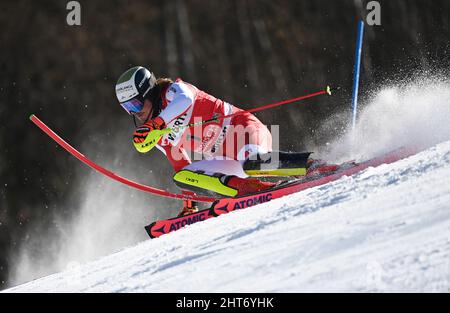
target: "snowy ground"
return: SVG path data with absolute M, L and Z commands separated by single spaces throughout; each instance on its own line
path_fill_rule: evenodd
M 304 292 L 329 291 L 356 292 L 360 291 L 395 292 L 405 291 L 450 292 L 450 142 L 446 142 L 412 157 L 392 164 L 369 169 L 352 177 L 345 177 L 335 182 L 251 208 L 206 221 L 154 240 L 150 240 L 87 264 L 73 264 L 72 269 L 24 284 L 6 292 Z

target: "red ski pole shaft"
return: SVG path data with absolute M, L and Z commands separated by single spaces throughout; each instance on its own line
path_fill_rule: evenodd
M 281 101 L 279 102 L 269 104 L 258 107 L 252 109 L 241 111 L 227 115 L 211 119 L 196 123 L 193 123 L 185 126 L 188 128 L 205 124 L 222 119 L 228 118 L 247 113 L 251 113 L 264 110 L 283 105 L 315 97 L 321 95 L 326 94 L 331 95 L 331 89 L 328 85 L 327 88 L 324 90 L 313 93 L 298 97 Z
M 324 90 L 306 95 L 286 100 L 270 104 L 265 105 L 255 108 L 247 110 L 243 112 L 237 112 L 226 116 L 222 117 L 225 118 L 245 113 L 251 113 L 264 110 L 275 107 L 303 100 L 321 95 L 326 94 L 332 95 L 331 94 L 331 90 L 329 86 L 327 86 L 326 90 Z

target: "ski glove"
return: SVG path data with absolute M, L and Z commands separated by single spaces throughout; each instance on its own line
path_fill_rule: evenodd
M 160 117 L 156 117 L 155 119 L 150 120 L 137 128 L 134 133 L 133 136 L 133 142 L 136 143 L 143 143 L 150 132 L 154 130 L 160 130 L 164 128 L 165 124 L 164 120 Z

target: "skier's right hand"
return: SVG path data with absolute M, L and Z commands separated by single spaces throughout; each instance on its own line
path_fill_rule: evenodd
M 138 127 L 135 131 L 133 135 L 133 142 L 137 143 L 141 143 L 145 141 L 146 138 L 150 132 L 156 129 L 163 129 L 165 125 L 165 123 L 163 119 L 159 117 L 156 117 L 156 118 L 149 121 Z

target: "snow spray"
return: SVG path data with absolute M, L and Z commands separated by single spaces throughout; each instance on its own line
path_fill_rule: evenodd
M 331 139 L 326 146 L 318 147 L 315 155 L 330 161 L 338 162 L 351 159 L 362 160 L 378 155 L 403 146 L 419 146 L 425 149 L 441 142 L 450 140 L 450 79 L 445 75 L 432 75 L 424 73 L 411 80 L 389 83 L 372 91 L 365 101 L 360 104 L 362 108 L 355 126 L 355 132 L 343 130 L 338 137 Z M 335 128 L 335 126 L 346 117 L 342 113 L 334 116 L 324 122 L 320 131 L 325 132 Z

